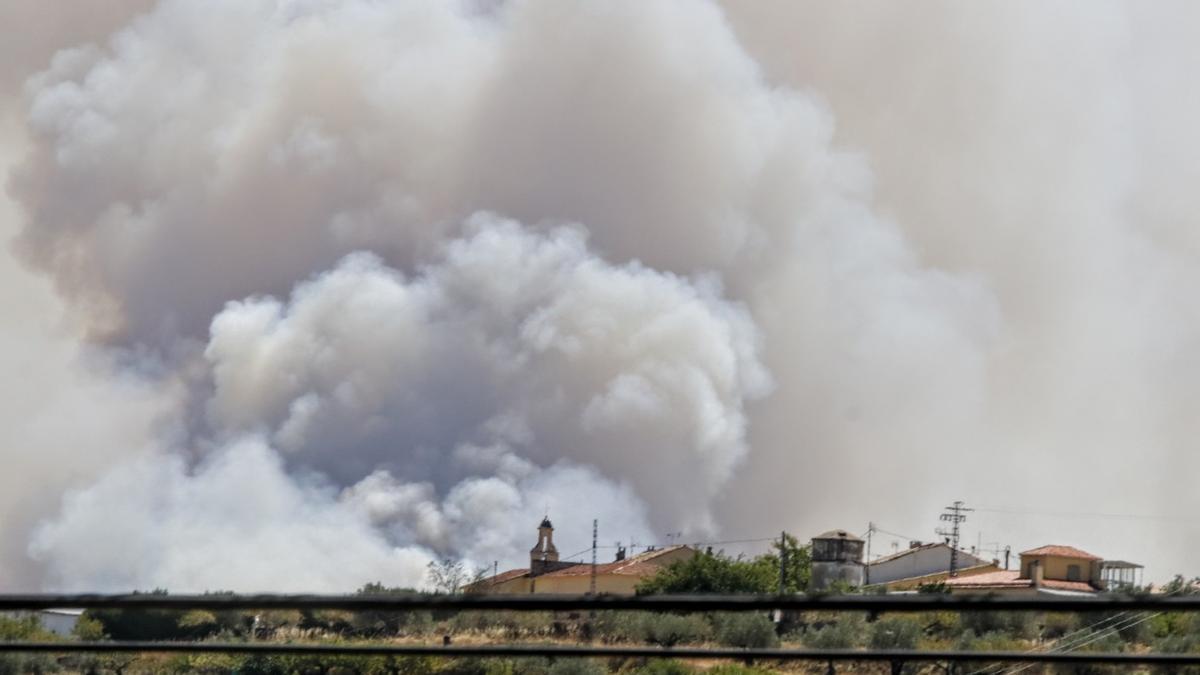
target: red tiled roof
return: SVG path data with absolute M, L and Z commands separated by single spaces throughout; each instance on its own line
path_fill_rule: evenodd
M 1092 560 L 1101 560 L 1100 557 L 1071 546 L 1055 545 L 1048 545 L 1026 551 L 1020 553 L 1020 555 L 1041 556 L 1054 556 L 1083 559 Z
M 661 565 L 653 562 L 657 558 L 663 554 L 685 548 L 681 545 L 641 553 L 624 560 L 596 565 L 596 574 L 612 574 L 644 577 L 652 575 L 661 569 Z M 547 573 L 540 576 L 551 577 L 589 576 L 592 572 L 592 566 L 586 563 Z
M 948 586 L 954 588 L 972 589 L 1005 588 L 1024 588 L 1034 586 L 1031 578 L 1019 578 L 1019 571 L 999 571 L 995 572 L 948 579 L 943 583 Z M 1084 592 L 1093 592 L 1097 590 L 1086 582 L 1047 579 L 1042 582 L 1042 588 Z
M 1042 587 L 1053 589 L 1086 592 L 1095 592 L 1098 590 L 1086 582 L 1076 581 L 1052 580 L 1047 579 L 1042 582 Z
M 471 586 L 478 585 L 482 586 L 487 585 L 493 585 L 505 582 L 514 579 L 526 576 L 531 571 L 527 568 L 522 569 L 515 569 L 506 571 L 494 576 L 485 577 Z
M 683 545 L 678 545 L 641 553 L 624 560 L 596 565 L 596 574 L 614 574 L 636 576 L 651 576 L 661 568 L 661 564 L 653 561 L 666 553 L 687 547 Z M 490 586 L 526 576 L 530 573 L 530 569 L 524 568 L 505 571 L 495 576 L 484 578 L 471 586 Z M 591 574 L 591 565 L 586 563 L 574 563 L 567 567 L 543 574 L 538 577 L 560 577 L 587 576 Z
M 607 574 L 616 574 L 638 576 L 649 576 L 660 570 L 659 566 L 649 564 L 642 562 L 620 561 L 596 565 L 596 574 L 600 575 Z M 590 576 L 592 572 L 591 564 L 582 564 L 546 573 L 541 577 L 559 577 Z
M 978 587 L 1022 587 L 1032 585 L 1032 579 L 1019 579 L 1019 571 L 999 571 L 962 577 L 947 578 L 944 583 L 948 586 L 973 588 Z

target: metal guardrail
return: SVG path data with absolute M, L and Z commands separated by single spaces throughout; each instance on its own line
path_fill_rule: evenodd
M 658 658 L 754 661 L 882 662 L 902 663 L 931 662 L 983 663 L 988 662 L 1077 664 L 1084 663 L 1170 665 L 1200 665 L 1200 654 L 1163 654 L 1084 652 L 952 651 L 894 650 L 842 650 L 636 647 L 601 647 L 516 644 L 512 645 L 461 646 L 407 645 L 357 645 L 285 643 L 149 642 L 11 642 L 0 644 L 0 651 L 58 653 L 205 653 L 330 656 L 341 655 L 380 656 L 604 658 Z
M 1200 611 L 1200 597 L 1132 596 L 1117 597 L 1041 598 L 967 597 L 935 595 L 875 596 L 733 596 L 423 595 L 352 596 L 308 595 L 61 595 L 0 595 L 0 610 L 29 610 L 68 607 L 93 609 L 160 610 L 334 609 L 351 611 L 476 610 L 557 611 L 574 610 L 717 611 L 761 611 L 766 610 L 896 612 L 953 611 L 1035 611 L 1074 612 L 1149 610 L 1166 611 Z M 623 647 L 539 644 L 469 645 L 422 645 L 247 642 L 243 643 L 211 642 L 79 641 L 43 642 L 0 642 L 0 652 L 79 653 L 215 653 L 277 655 L 439 656 L 443 657 L 658 658 L 758 661 L 870 662 L 909 663 L 1133 664 L 1171 666 L 1200 665 L 1200 654 L 1121 653 L 1073 651 L 932 651 Z
M 487 610 L 544 611 L 567 610 L 638 610 L 664 612 L 710 611 L 854 611 L 877 612 L 972 611 L 1040 611 L 1077 612 L 1145 610 L 1170 611 L 1200 611 L 1200 596 L 1166 596 L 1160 595 L 1065 597 L 1052 599 L 926 594 L 902 595 L 785 595 L 663 595 L 659 596 L 555 595 L 333 595 L 160 595 L 148 594 L 108 595 L 89 594 L 55 595 L 42 594 L 0 595 L 0 610 L 79 608 L 210 610 L 260 609 L 334 609 L 352 611 Z

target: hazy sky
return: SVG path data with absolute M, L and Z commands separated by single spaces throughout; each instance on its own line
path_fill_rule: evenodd
M 882 526 L 875 553 L 906 537 L 932 539 L 939 509 L 957 498 L 979 508 L 966 522 L 966 543 L 1028 548 L 1053 542 L 1147 564 L 1149 579 L 1196 570 L 1200 348 L 1199 95 L 1191 81 L 1200 60 L 1191 32 L 1200 10 L 1188 2 L 697 2 L 467 2 L 270 0 L 0 2 L 0 25 L 21 26 L 0 47 L 0 163 L 8 187 L 0 203 L 0 287 L 9 320 L 0 342 L 0 588 L 346 590 L 371 580 L 416 585 L 433 556 L 519 565 L 548 509 L 564 554 L 587 548 L 594 517 L 604 542 L 740 539 Z

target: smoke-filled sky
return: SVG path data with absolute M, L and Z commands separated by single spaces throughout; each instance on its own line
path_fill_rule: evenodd
M 1200 129 L 1198 8 L 1189 2 L 829 2 L 298 0 L 0 0 L 0 165 L 6 176 L 0 230 L 10 242 L 0 266 L 7 322 L 0 345 L 0 589 L 131 590 L 135 588 L 346 591 L 369 581 L 420 586 L 428 560 L 451 556 L 481 567 L 520 565 L 547 511 L 564 554 L 586 549 L 595 517 L 603 542 L 716 541 L 877 525 L 910 538 L 932 539 L 939 509 L 957 498 L 979 508 L 966 523 L 967 546 L 1066 544 L 1148 565 L 1148 578 L 1198 573 L 1200 390 Z M 877 538 L 875 553 L 890 552 L 891 534 Z

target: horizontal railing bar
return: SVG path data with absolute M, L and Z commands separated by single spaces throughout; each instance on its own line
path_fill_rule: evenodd
M 273 643 L 155 642 L 0 642 L 0 652 L 85 653 L 205 653 L 287 655 L 425 656 L 454 657 L 532 657 L 569 658 L 582 657 L 706 659 L 780 661 L 827 661 L 959 662 L 1146 664 L 1165 665 L 1200 665 L 1200 654 L 1176 654 L 1089 652 L 949 651 L 883 650 L 856 651 L 852 650 L 614 647 L 531 645 L 472 645 L 468 646 L 292 644 Z
M 425 594 L 376 596 L 362 595 L 192 595 L 0 594 L 0 610 L 28 610 L 62 608 L 99 609 L 199 609 L 220 610 L 243 609 L 335 609 L 355 611 L 464 610 L 515 610 L 519 611 L 580 610 L 713 611 L 738 611 L 761 610 L 904 612 L 937 611 L 1127 611 L 1131 610 L 1200 611 L 1200 596 L 1166 596 L 1162 595 L 1032 598 L 938 595 L 831 595 L 827 596 L 681 595 L 633 596 L 541 595 L 431 595 Z

